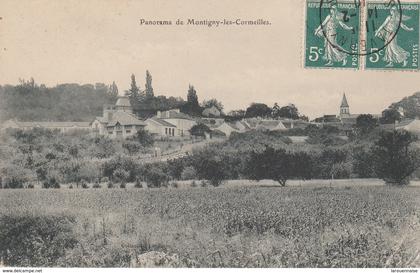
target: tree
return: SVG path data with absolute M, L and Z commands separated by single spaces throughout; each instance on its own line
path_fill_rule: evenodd
M 205 137 L 206 132 L 207 133 L 210 133 L 211 131 L 209 127 L 207 125 L 200 123 L 201 124 L 194 125 L 190 130 L 191 135 L 196 136 Z
M 135 76 L 133 73 L 131 76 L 131 84 L 130 88 L 126 93 L 126 94 L 129 98 L 131 104 L 134 109 L 138 109 L 139 104 L 142 99 L 140 92 L 140 90 L 137 85 Z
M 247 109 L 245 115 L 246 118 L 260 117 L 264 117 L 263 118 L 271 116 L 271 113 L 272 109 L 265 104 L 261 103 L 252 103 Z
M 357 130 L 361 135 L 365 135 L 369 133 L 376 127 L 377 127 L 378 123 L 377 119 L 372 116 L 373 115 L 367 114 L 362 114 L 357 117 L 355 126 Z
M 363 146 L 355 146 L 352 154 L 352 160 L 353 172 L 360 178 L 370 178 L 375 177 L 375 171 L 372 162 L 374 162 L 374 158 L 372 153 L 371 151 L 371 147 L 366 147 L 366 145 L 361 145 Z
M 228 176 L 226 168 L 226 164 L 220 156 L 215 155 L 211 156 L 200 156 L 200 159 L 194 162 L 194 167 L 198 175 L 199 179 L 204 179 L 209 181 L 212 185 L 216 187 L 220 185 Z
M 204 100 L 202 104 L 203 108 L 210 108 L 214 106 L 215 107 L 221 112 L 222 112 L 223 108 L 224 108 L 222 102 L 218 101 L 218 100 L 214 98 L 209 100 Z
M 282 118 L 295 119 L 299 119 L 299 113 L 297 107 L 293 104 L 289 104 L 291 105 L 285 106 L 280 108 L 278 112 L 278 116 Z
M 131 141 L 127 140 L 122 143 L 122 147 L 127 151 L 129 155 L 134 155 L 138 153 L 142 150 L 143 147 L 139 142 L 135 141 Z
M 391 132 L 384 132 L 373 148 L 374 164 L 375 171 L 379 178 L 383 179 L 386 183 L 395 184 L 408 184 L 410 175 L 420 166 L 420 158 L 418 149 L 411 147 L 411 144 L 417 140 L 417 137 L 406 131 L 397 131 L 395 130 Z
M 291 162 L 291 156 L 283 149 L 276 150 L 273 148 L 267 146 L 265 150 L 259 153 L 254 151 L 251 154 L 250 158 L 246 164 L 246 171 L 248 174 L 249 178 L 257 180 L 270 179 L 278 182 L 281 186 L 285 186 L 286 182 L 289 177 L 292 168 L 290 164 Z
M 401 116 L 401 115 L 397 110 L 393 108 L 391 108 L 384 110 L 382 113 L 382 117 L 379 121 L 383 124 L 393 124 L 397 121 L 400 121 L 402 117 Z
M 272 109 L 272 113 L 271 114 L 273 118 L 278 118 L 280 117 L 279 112 L 280 114 L 280 107 L 277 102 L 276 102 L 273 107 Z
M 245 116 L 245 111 L 240 109 L 241 110 L 233 110 L 229 112 L 225 118 L 228 121 L 234 121 L 243 119 Z
M 116 99 L 118 96 L 118 88 L 114 80 L 111 86 L 110 84 L 108 95 L 109 93 L 109 96 Z
M 136 134 L 132 137 L 129 139 L 136 141 L 142 145 L 144 147 L 148 147 L 153 146 L 154 142 L 153 136 L 147 131 L 143 129 L 139 129 Z
M 146 71 L 146 78 L 145 89 L 145 93 L 146 99 L 149 99 L 154 97 L 154 93 L 152 85 L 152 77 L 149 71 L 147 69 Z
M 189 85 L 189 87 L 187 95 L 187 103 L 185 104 L 181 107 L 181 111 L 185 113 L 190 115 L 197 116 L 201 115 L 202 109 L 199 104 L 198 99 L 197 93 L 193 85 Z

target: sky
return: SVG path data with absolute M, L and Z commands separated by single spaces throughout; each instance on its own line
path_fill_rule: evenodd
M 418 72 L 363 71 L 303 68 L 305 12 L 303 0 L 147 0 L 68 0 L 64 1 L 48 0 L 0 0 L 0 84 L 16 84 L 20 78 L 28 79 L 33 77 L 36 82 L 52 86 L 62 83 L 92 83 L 101 82 L 110 84 L 115 81 L 121 93 L 130 87 L 130 74 L 135 73 L 139 87 L 144 88 L 146 69 L 153 75 L 153 85 L 156 95 L 179 96 L 185 98 L 190 83 L 195 86 L 200 100 L 215 98 L 223 102 L 226 111 L 245 108 L 252 102 L 262 102 L 271 106 L 276 102 L 280 105 L 295 104 L 301 113 L 313 118 L 325 114 L 338 114 L 342 93 L 346 93 L 352 113 L 379 113 L 391 103 L 420 90 L 420 78 Z M 140 19 L 151 20 L 200 20 L 253 20 L 262 19 L 267 20 L 272 24 L 263 26 L 223 26 L 215 27 L 188 25 L 179 26 L 140 25 Z

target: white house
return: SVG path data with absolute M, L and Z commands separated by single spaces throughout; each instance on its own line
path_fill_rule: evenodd
M 212 129 L 215 130 L 222 132 L 228 137 L 233 133 L 231 132 L 241 132 L 241 130 L 237 127 L 236 127 L 234 123 L 229 122 L 225 122 L 215 128 Z
M 213 105 L 213 106 L 207 108 L 203 110 L 202 115 L 206 117 L 219 117 L 221 116 L 221 112 L 217 107 Z
M 175 131 L 177 130 L 176 126 L 162 119 L 160 119 L 156 117 L 151 117 L 153 118 L 150 118 L 145 121 L 146 125 L 146 130 L 150 132 L 152 134 L 160 136 L 175 136 Z
M 119 97 L 115 105 L 104 105 L 103 117 L 96 117 L 94 121 L 90 124 L 93 131 L 100 135 L 105 135 L 112 138 L 126 138 L 132 136 L 136 134 L 138 130 L 145 128 L 146 123 L 139 119 L 132 112 L 132 108 L 128 98 L 126 97 Z
M 195 125 L 196 125 L 196 121 L 187 115 L 183 113 L 181 113 L 179 109 L 174 109 L 166 111 L 158 111 L 156 116 L 153 117 L 152 120 L 146 120 L 146 123 L 151 125 L 146 128 L 146 130 L 154 131 L 162 136 L 172 136 L 176 137 L 189 136 L 190 134 L 189 130 Z M 170 134 L 166 134 L 166 129 L 163 128 L 167 128 L 172 131 Z M 174 126 L 176 127 L 169 127 L 168 123 Z M 157 125 L 161 127 L 160 129 L 157 129 Z

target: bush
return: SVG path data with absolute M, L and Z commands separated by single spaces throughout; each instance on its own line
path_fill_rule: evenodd
M 27 186 L 28 189 L 34 189 L 34 185 L 31 183 L 30 182 Z
M 171 186 L 174 188 L 178 188 L 179 186 L 180 185 L 176 182 L 172 182 L 174 183 L 171 183 Z
M 96 189 L 101 188 L 101 185 L 97 182 L 96 181 L 92 187 Z
M 149 168 L 146 168 L 145 171 L 144 176 L 146 180 L 148 187 L 158 187 L 167 186 L 167 182 L 169 181 L 169 177 L 168 176 L 163 169 L 161 165 L 157 166 L 156 165 L 154 166 L 149 166 Z
M 137 164 L 135 160 L 131 157 L 123 156 L 117 156 L 103 164 L 103 176 L 114 179 L 124 179 L 125 182 L 135 182 L 137 172 L 139 168 L 139 164 Z
M 56 189 L 60 188 L 60 184 L 56 179 L 55 177 L 52 177 L 50 178 L 46 181 L 43 182 L 43 188 L 47 189 L 51 188 L 55 188 Z
M 69 189 L 73 189 L 73 185 L 71 183 L 69 186 Z
M 1 170 L 1 174 L 3 172 L 4 188 L 9 188 L 13 189 L 18 188 L 24 188 L 24 185 L 35 178 L 34 174 L 31 170 L 23 168 L 23 167 L 15 165 L 9 165 Z
M 107 185 L 108 188 L 113 188 L 114 186 L 113 182 L 109 181 Z
M 117 168 L 113 173 L 113 180 L 117 182 L 126 182 L 128 180 L 130 175 L 129 172 L 121 168 Z
M 139 129 L 136 134 L 131 138 L 129 139 L 139 143 L 144 147 L 149 147 L 153 146 L 154 142 L 154 139 L 152 135 L 147 131 L 143 129 Z
M 108 177 L 102 177 L 100 181 L 100 183 L 106 184 L 110 182 L 108 181 L 110 181 Z
M 89 187 L 89 186 L 86 181 L 82 180 L 81 182 L 83 190 L 84 189 L 88 189 Z
M 197 184 L 195 180 L 193 182 L 192 180 L 191 187 L 197 187 Z
M 120 184 L 120 188 L 124 188 L 125 190 L 126 186 L 126 183 L 125 182 L 121 182 Z
M 195 179 L 197 178 L 197 174 L 196 171 L 193 166 L 189 166 L 184 168 L 181 174 L 181 179 L 184 180 L 190 180 Z
M 6 266 L 19 267 L 52 267 L 57 265 L 57 261 L 65 255 L 66 251 L 76 246 L 77 240 L 73 230 L 75 223 L 75 218 L 68 216 L 60 216 L 44 215 L 40 216 L 28 215 L 4 215 L 0 217 L 0 258 Z
M 141 182 L 139 181 L 137 181 L 134 186 L 136 188 L 143 188 L 143 186 Z
M 374 164 L 376 174 L 387 183 L 400 185 L 409 183 L 409 178 L 420 165 L 420 158 L 418 149 L 411 147 L 411 144 L 417 140 L 417 137 L 406 131 L 394 131 L 390 132 L 384 132 L 376 143 L 373 149 L 373 154 L 375 159 Z

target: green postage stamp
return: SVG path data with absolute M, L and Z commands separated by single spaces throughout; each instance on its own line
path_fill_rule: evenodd
M 350 68 L 357 69 L 359 66 L 359 46 L 360 14 L 360 10 L 354 2 L 343 2 L 331 1 L 325 2 L 308 0 L 306 10 L 306 37 L 305 60 L 305 67 L 319 67 Z
M 390 5 L 381 3 L 368 3 L 367 8 L 366 39 L 368 52 L 366 60 L 366 69 L 410 69 L 417 70 L 419 66 L 418 49 L 419 51 L 419 4 L 402 3 L 394 5 Z
M 304 64 L 306 68 L 341 68 L 360 69 L 362 64 L 363 69 L 398 70 L 419 70 L 418 53 L 420 40 L 419 33 L 419 11 L 420 3 L 408 3 L 397 0 L 377 1 L 373 0 L 369 1 L 359 0 L 348 1 L 340 0 L 306 0 L 306 9 L 305 52 Z

